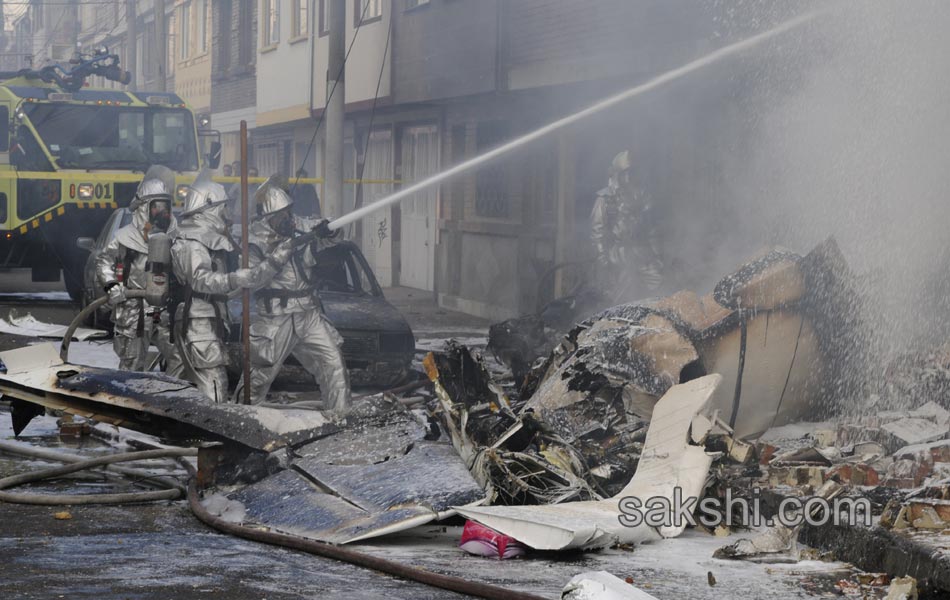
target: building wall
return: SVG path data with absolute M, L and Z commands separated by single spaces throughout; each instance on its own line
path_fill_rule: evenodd
M 136 65 L 130 64 L 128 28 L 128 13 L 125 2 L 78 4 L 78 41 L 84 53 L 91 53 L 100 46 L 105 46 L 119 56 L 121 68 L 132 72 L 137 89 L 157 90 L 172 89 L 174 73 L 168 58 L 160 60 L 158 54 L 168 52 L 168 47 L 174 44 L 174 25 L 172 10 L 175 0 L 139 0 L 135 3 L 136 25 Z M 163 7 L 166 21 L 164 38 L 156 31 L 155 6 Z M 93 77 L 89 84 L 95 87 L 126 88 L 123 84 Z
M 258 52 L 257 89 L 256 101 L 257 111 L 256 123 L 258 127 L 291 122 L 309 117 L 310 92 L 307 75 L 311 70 L 311 55 L 310 40 L 307 34 L 294 37 L 292 27 L 294 20 L 292 0 L 278 0 L 279 19 L 279 42 L 266 48 L 261 46 Z
M 346 0 L 346 34 L 345 39 L 346 49 L 353 48 L 347 60 L 346 103 L 349 108 L 354 106 L 364 108 L 377 96 L 377 83 L 379 83 L 378 98 L 387 99 L 391 94 L 391 79 L 392 51 L 386 52 L 387 40 L 391 43 L 391 36 L 388 35 L 393 6 L 399 6 L 401 2 L 383 2 L 382 18 L 359 26 L 359 34 L 354 21 L 356 3 L 351 0 Z M 312 109 L 321 110 L 326 106 L 328 72 L 327 71 L 328 35 L 318 35 L 313 46 Z M 319 10 L 316 10 L 316 18 L 315 32 L 319 24 Z M 328 0 L 314 0 L 317 5 Z M 358 36 L 357 42 L 352 44 L 354 35 Z
M 440 305 L 493 319 L 501 319 L 533 310 L 537 300 L 537 285 L 541 274 L 554 264 L 556 237 L 557 159 L 555 144 L 534 144 L 501 160 L 441 186 L 440 233 L 436 257 L 436 286 Z M 537 104 L 532 97 L 480 98 L 461 99 L 447 106 L 442 135 L 442 163 L 444 167 L 472 158 L 516 135 L 545 117 L 532 109 Z
M 257 96 L 254 141 L 255 164 L 263 175 L 279 172 L 291 178 L 302 165 L 310 177 L 316 176 L 318 149 L 312 147 L 304 165 L 304 157 L 316 125 L 310 114 L 310 87 L 308 77 L 311 71 L 311 44 L 308 32 L 312 29 L 309 12 L 301 34 L 295 35 L 294 25 L 297 17 L 293 12 L 295 2 L 291 0 L 276 0 L 279 22 L 277 42 L 264 47 L 262 38 L 258 40 Z
M 32 0 L 29 7 L 30 19 L 32 26 L 32 42 L 33 66 L 38 68 L 50 62 L 66 62 L 72 57 L 79 32 L 78 6 L 60 2 L 54 4 L 37 0 Z
M 493 91 L 496 87 L 497 70 L 499 15 L 498 0 L 481 0 L 477 2 L 458 2 L 454 0 L 430 0 L 430 2 L 410 9 L 399 8 L 400 2 L 393 3 L 396 8 L 393 41 L 394 102 L 398 104 L 472 95 Z
M 704 7 L 688 3 L 663 0 L 599 0 L 595 2 L 578 2 L 571 0 L 511 0 L 505 3 L 501 21 L 504 27 L 503 80 L 506 88 L 513 90 L 575 82 L 654 74 L 697 55 L 707 48 L 712 23 Z

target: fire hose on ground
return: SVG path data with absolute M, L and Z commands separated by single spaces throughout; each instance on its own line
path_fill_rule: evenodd
M 334 545 L 284 534 L 252 528 L 226 521 L 209 513 L 202 504 L 197 488 L 195 467 L 182 458 L 196 456 L 198 450 L 186 448 L 168 448 L 130 452 L 85 460 L 75 455 L 34 448 L 20 444 L 0 442 L 0 452 L 45 460 L 52 460 L 71 463 L 65 465 L 12 476 L 0 479 L 0 490 L 20 485 L 55 478 L 95 467 L 110 467 L 117 473 L 146 480 L 153 485 L 167 485 L 168 489 L 145 492 L 106 494 L 41 494 L 0 492 L 0 502 L 54 506 L 60 505 L 115 504 L 179 499 L 182 494 L 181 486 L 140 470 L 111 466 L 116 463 L 159 458 L 177 458 L 191 476 L 186 490 L 189 507 L 198 520 L 210 527 L 221 532 L 257 542 L 284 547 L 378 571 L 388 575 L 459 593 L 497 600 L 544 600 L 540 596 L 425 570 L 420 568 Z
M 70 324 L 63 337 L 60 350 L 60 357 L 64 363 L 68 363 L 68 354 L 70 343 L 75 332 L 86 319 L 97 310 L 109 301 L 109 296 L 102 296 L 93 301 L 80 311 Z M 143 290 L 126 290 L 126 298 L 130 299 L 141 298 L 147 298 L 147 293 Z
M 177 458 L 197 455 L 197 449 L 179 448 L 168 448 L 109 455 L 83 461 L 74 456 L 56 456 L 55 460 L 69 461 L 71 464 L 34 471 L 11 476 L 0 479 L 0 490 L 28 483 L 57 478 L 80 471 L 117 463 L 159 458 Z M 0 491 L 0 502 L 53 506 L 63 505 L 120 504 L 146 502 L 161 500 L 173 500 L 182 497 L 181 486 L 168 484 L 166 489 L 152 491 L 106 494 L 49 494 L 17 493 Z M 38 453 L 33 453 L 9 444 L 2 444 L 1 451 L 35 457 L 39 457 Z M 54 459 L 52 453 L 44 454 L 43 459 Z M 161 480 L 149 477 L 152 482 L 157 483 Z
M 250 540 L 292 549 L 344 562 L 400 578 L 463 594 L 496 600 L 544 600 L 542 596 L 508 589 L 494 585 L 477 582 L 454 576 L 446 575 L 319 541 L 248 527 L 226 521 L 209 513 L 201 503 L 196 484 L 195 474 L 191 465 L 183 463 L 192 475 L 188 488 L 188 499 L 191 510 L 200 521 L 219 531 Z

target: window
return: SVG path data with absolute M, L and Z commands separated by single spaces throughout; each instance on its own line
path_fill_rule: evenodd
M 216 14 L 213 21 L 217 29 L 216 34 L 216 49 L 218 60 L 218 69 L 222 73 L 231 67 L 231 42 L 232 20 L 232 4 L 231 0 L 220 0 L 215 3 L 219 12 Z
M 208 36 L 207 32 L 208 14 L 208 0 L 190 0 L 181 5 L 180 18 L 179 45 L 180 49 L 179 58 L 183 60 L 205 53 L 208 49 Z
M 193 47 L 196 48 L 198 55 L 207 52 L 208 46 L 207 24 L 208 20 L 208 0 L 197 0 L 195 6 L 195 25 L 194 29 L 196 33 L 195 43 Z
M 181 4 L 180 11 L 178 38 L 179 44 L 179 59 L 184 60 L 190 57 L 191 21 L 191 1 Z
M 318 32 L 320 37 L 327 35 L 330 27 L 327 0 L 317 0 L 318 4 Z
M 0 152 L 8 152 L 9 150 L 10 124 L 9 115 L 9 108 L 5 105 L 0 106 Z
M 293 15 L 292 32 L 292 37 L 296 38 L 304 36 L 308 33 L 309 27 L 308 16 L 309 18 L 308 7 L 309 0 L 292 0 Z
M 155 39 L 155 30 L 153 24 L 148 23 L 143 33 L 139 38 L 139 63 L 138 68 L 146 82 L 152 82 L 160 74 L 158 73 L 159 59 L 153 55 L 157 51 L 164 51 L 164 48 L 156 46 Z
M 509 216 L 509 208 L 506 190 L 505 161 L 497 161 L 477 171 L 476 176 L 476 194 L 475 211 L 477 216 L 495 218 L 505 218 Z M 500 121 L 479 122 L 476 131 L 476 140 L 477 152 L 479 155 L 502 144 L 508 137 L 508 130 L 507 123 Z
M 357 26 L 382 19 L 383 0 L 354 0 L 354 26 Z
M 429 4 L 429 0 L 405 0 L 407 10 L 420 6 Z
M 140 75 L 146 83 L 150 78 L 150 70 L 147 65 L 151 62 L 146 55 L 147 49 L 147 40 L 144 35 L 141 34 L 136 37 L 136 55 L 137 63 L 134 68 L 133 75 L 134 77 Z
M 167 43 L 163 40 L 159 42 L 161 50 L 166 53 L 166 60 L 167 76 L 173 76 L 175 72 L 175 66 L 177 61 L 175 57 L 176 48 L 174 43 Z M 177 19 L 173 14 L 169 14 L 166 18 L 165 32 L 170 40 L 176 40 L 176 35 Z
M 263 0 L 262 5 L 261 18 L 260 22 L 262 27 L 262 47 L 266 47 L 273 46 L 279 43 L 280 38 L 279 25 L 279 0 Z
M 256 166 L 260 174 L 268 174 L 281 172 L 280 152 L 278 143 L 273 142 L 258 144 L 254 147 L 254 159 L 249 166 Z
M 63 108 L 56 105 L 34 103 L 23 108 L 60 168 L 90 169 L 94 168 L 145 169 L 152 164 L 158 163 L 180 171 L 197 169 L 198 162 L 191 114 L 188 110 L 80 105 Z
M 257 0 L 238 0 L 239 4 L 238 52 L 240 65 L 246 67 L 254 62 L 254 50 L 255 38 L 252 33 L 254 25 L 254 12 L 252 3 Z
M 16 129 L 16 145 L 11 154 L 11 163 L 18 169 L 28 171 L 53 171 L 53 168 L 33 134 L 26 125 L 19 125 Z

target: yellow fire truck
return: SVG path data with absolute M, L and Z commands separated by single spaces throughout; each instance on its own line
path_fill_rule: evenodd
M 68 69 L 55 65 L 41 69 L 0 73 L 0 263 L 0 269 L 31 268 L 34 281 L 58 281 L 61 270 L 68 291 L 76 299 L 81 289 L 84 254 L 75 247 L 78 237 L 95 237 L 114 208 L 128 205 L 146 169 L 152 164 L 163 164 L 178 173 L 179 196 L 204 163 L 216 169 L 220 153 L 220 142 L 211 142 L 207 156 L 200 156 L 199 134 L 193 113 L 175 93 L 92 89 L 85 86 L 86 77 L 97 76 L 127 84 L 130 74 L 119 69 L 118 58 L 103 48 L 91 56 L 78 57 Z

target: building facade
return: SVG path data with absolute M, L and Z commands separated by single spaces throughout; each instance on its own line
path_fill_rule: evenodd
M 310 82 L 311 64 L 314 54 L 313 17 L 309 0 L 264 0 L 260 6 L 260 21 L 257 80 L 255 129 L 253 139 L 254 165 L 264 177 L 277 172 L 292 178 L 299 169 L 304 169 L 309 177 L 315 177 L 318 172 L 318 157 L 322 156 L 321 149 L 314 138 L 316 123 L 311 114 Z
M 120 0 L 71 4 L 34 0 L 13 26 L 14 45 L 28 45 L 34 66 L 77 42 L 86 52 L 103 43 L 119 54 L 140 88 L 173 90 L 184 97 L 223 144 L 222 165 L 239 159 L 239 123 L 246 120 L 249 130 L 249 162 L 263 177 L 279 171 L 291 177 L 302 167 L 313 178 L 325 174 L 324 112 L 329 94 L 345 92 L 344 213 L 466 160 L 705 53 L 748 31 L 728 31 L 711 12 L 721 8 L 688 6 L 663 0 L 478 0 L 342 0 L 345 7 L 346 91 L 328 88 L 337 75 L 328 73 L 329 9 L 341 0 Z M 697 88 L 675 87 L 613 108 L 510 155 L 367 216 L 346 233 L 359 243 L 382 285 L 401 285 L 431 292 L 442 306 L 494 319 L 525 313 L 570 290 L 590 269 L 589 216 L 597 190 L 604 186 L 611 157 L 625 148 L 634 151 L 637 180 L 657 198 L 662 211 L 672 211 L 686 199 L 715 203 L 699 174 L 710 172 L 711 115 L 741 124 L 742 115 L 726 114 L 736 102 L 711 102 L 734 93 L 735 80 L 713 70 L 690 79 Z M 78 27 L 65 26 L 73 10 Z

